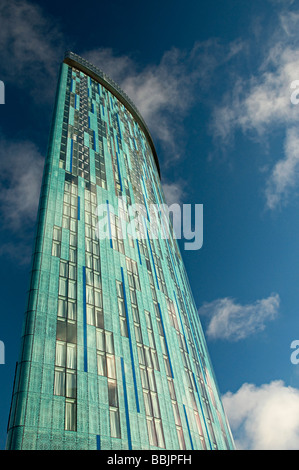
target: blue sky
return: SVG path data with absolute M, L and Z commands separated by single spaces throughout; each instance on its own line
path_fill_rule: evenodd
M 136 104 L 151 131 L 160 160 L 163 184 L 168 201 L 204 205 L 204 242 L 201 250 L 182 252 L 217 378 L 236 443 L 239 449 L 299 449 L 299 366 L 291 362 L 291 342 L 299 338 L 299 242 L 298 193 L 299 171 L 299 105 L 291 101 L 291 83 L 299 79 L 299 1 L 278 0 L 226 1 L 217 0 L 151 1 L 150 6 L 138 1 L 124 2 L 120 0 L 105 2 L 90 0 L 86 9 L 79 2 L 66 0 L 62 2 L 2 0 L 0 4 L 0 78 L 5 84 L 5 105 L 0 105 L 0 246 L 1 296 L 0 339 L 5 345 L 5 364 L 0 366 L 0 448 L 4 448 L 15 365 L 17 360 L 29 278 L 29 264 L 43 163 L 46 150 L 58 70 L 65 50 L 72 50 L 92 61 L 118 82 Z

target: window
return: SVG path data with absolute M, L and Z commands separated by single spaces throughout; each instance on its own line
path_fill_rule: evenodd
M 180 450 L 184 450 L 186 449 L 186 445 L 185 443 L 183 431 L 181 427 L 179 426 L 176 427 L 177 431 L 177 434 L 179 442 Z
M 120 315 L 120 316 L 125 317 L 126 315 L 125 304 L 124 299 L 118 299 L 118 311 Z
M 56 344 L 56 354 L 55 363 L 58 367 L 59 366 L 65 367 L 66 361 L 66 346 L 65 342 L 57 341 Z
M 54 380 L 54 395 L 63 396 L 65 396 L 65 370 L 62 368 L 57 368 L 55 369 Z
M 59 281 L 59 295 L 62 296 L 66 297 L 67 295 L 67 279 L 65 278 L 61 278 L 60 276 Z
M 86 318 L 87 324 L 93 325 L 95 324 L 94 307 L 90 305 L 87 305 L 86 308 Z
M 97 349 L 101 351 L 105 351 L 105 337 L 104 330 L 97 329 L 96 332 L 96 341 Z
M 179 413 L 178 405 L 176 401 L 172 401 L 173 411 L 175 420 L 175 424 L 179 426 L 181 426 L 181 421 Z
M 106 361 L 105 353 L 99 352 L 97 352 L 97 367 L 98 375 L 103 376 L 107 376 L 107 372 Z
M 117 384 L 116 380 L 108 380 L 108 396 L 109 406 L 116 407 L 118 407 L 118 399 L 117 388 Z
M 105 333 L 106 351 L 107 353 L 114 354 L 114 347 L 113 340 L 113 336 L 112 332 L 106 331 Z
M 160 419 L 155 419 L 154 422 L 155 422 L 155 426 L 157 439 L 157 443 L 158 447 L 165 448 L 165 444 L 163 432 L 162 423 Z
M 116 378 L 115 361 L 115 360 L 114 356 L 110 355 L 107 354 L 107 376 L 110 378 Z
M 72 299 L 76 299 L 77 295 L 77 291 L 76 290 L 77 286 L 76 285 L 76 281 L 70 280 L 68 282 L 68 297 Z
M 118 309 L 120 324 L 120 331 L 122 336 L 128 337 L 128 333 L 126 315 L 124 299 L 124 294 L 122 282 L 118 281 L 116 281 L 116 289 L 118 300 Z
M 155 418 L 159 418 L 161 417 L 160 413 L 160 409 L 158 400 L 158 396 L 157 393 L 151 392 L 151 397 L 153 409 L 153 411 L 152 413 Z
M 144 390 L 143 395 L 144 396 L 145 412 L 147 416 L 151 416 L 153 415 L 152 404 L 151 400 L 150 393 L 148 390 Z
M 66 397 L 71 398 L 76 398 L 76 375 L 74 371 L 67 371 L 66 374 Z
M 103 311 L 101 310 L 97 310 L 96 308 L 95 313 L 95 321 L 96 327 L 103 328 L 104 326 L 104 318 Z
M 58 301 L 58 316 L 64 318 L 66 318 L 67 314 L 67 303 L 66 299 L 59 298 Z
M 65 430 L 72 431 L 76 431 L 76 404 L 75 400 L 69 400 L 71 399 L 67 400 L 66 399 L 65 410 Z
M 128 332 L 126 318 L 120 318 L 120 331 L 122 336 L 128 337 Z
M 116 409 L 110 408 L 110 425 L 111 437 L 120 438 L 121 438 L 120 425 L 119 417 L 119 413 L 118 409 Z
M 147 418 L 146 421 L 147 421 L 147 425 L 149 440 L 150 445 L 157 446 L 158 442 L 157 441 L 157 437 L 153 418 Z
M 63 260 L 60 260 L 60 270 L 59 275 L 62 277 L 66 277 L 64 278 L 68 277 L 68 262 Z
M 67 362 L 66 367 L 70 369 L 76 369 L 77 357 L 76 359 L 77 353 L 76 345 L 74 344 L 67 344 Z
M 53 240 L 52 251 L 52 256 L 60 257 L 61 251 L 61 246 L 60 242 L 54 241 Z
M 77 316 L 76 313 L 77 308 L 76 307 L 76 303 L 75 301 L 70 299 L 68 302 L 68 310 L 67 315 L 68 313 L 68 319 L 73 320 L 75 321 Z

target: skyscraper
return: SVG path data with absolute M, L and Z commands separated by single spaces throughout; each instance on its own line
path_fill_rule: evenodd
M 118 86 L 100 70 L 71 52 L 66 54 L 61 68 L 41 192 L 29 293 L 22 336 L 20 358 L 16 368 L 12 401 L 9 419 L 7 449 L 230 449 L 234 446 L 217 387 L 200 323 L 177 242 L 173 236 L 165 236 L 151 224 L 150 205 L 158 208 L 164 204 L 158 159 L 148 128 L 133 103 Z M 123 235 L 133 218 L 135 228 Z

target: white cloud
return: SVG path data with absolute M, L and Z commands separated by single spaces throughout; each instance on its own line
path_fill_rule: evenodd
M 189 108 L 190 104 L 190 91 L 184 79 L 186 68 L 181 52 L 177 50 L 170 51 L 165 54 L 158 65 L 147 66 L 143 68 L 139 66 L 137 62 L 128 56 L 118 56 L 110 49 L 99 49 L 82 53 L 83 56 L 99 67 L 116 81 L 132 100 L 144 119 L 154 137 L 158 139 L 167 146 L 174 158 L 177 156 L 174 135 L 178 128 L 178 116 Z M 174 112 L 176 110 L 176 118 L 169 118 L 169 114 Z
M 199 310 L 199 315 L 209 317 L 209 321 L 206 333 L 209 338 L 214 339 L 221 339 L 233 341 L 237 341 L 245 338 L 264 329 L 267 321 L 273 320 L 277 317 L 280 303 L 280 299 L 278 294 L 273 294 L 267 298 L 258 300 L 251 304 L 242 305 L 237 303 L 234 299 L 228 298 L 218 299 L 209 303 L 205 303 Z
M 226 96 L 222 105 L 214 110 L 214 117 L 213 124 L 214 135 L 227 141 L 232 135 L 235 130 L 240 129 L 245 133 L 254 131 L 259 135 L 264 134 L 272 125 L 287 125 L 298 121 L 299 109 L 290 102 L 291 93 L 290 86 L 291 82 L 298 78 L 299 60 L 299 49 L 283 49 L 282 44 L 277 44 L 270 51 L 257 76 L 244 81 L 239 78 L 233 88 L 232 93 Z
M 294 3 L 295 0 L 268 0 L 270 3 L 279 5 L 280 6 L 284 6 L 286 7 Z
M 36 218 L 44 160 L 37 148 L 32 142 L 9 142 L 2 139 L 0 149 L 0 210 L 3 222 L 2 227 L 10 229 L 21 234 L 26 228 L 34 223 Z
M 252 384 L 244 383 L 236 393 L 228 392 L 222 397 L 223 403 L 234 438 L 237 449 L 244 450 L 299 450 L 299 390 L 286 385 L 279 380 L 259 386 Z
M 297 12 L 289 12 L 286 14 L 281 14 L 280 17 L 281 24 L 284 30 L 288 36 L 292 36 L 297 33 L 298 29 L 297 30 L 298 25 L 299 15 Z
M 32 247 L 33 231 L 36 221 L 44 159 L 35 145 L 30 141 L 10 142 L 2 139 L 0 149 L 0 213 L 2 222 L 1 227 L 2 232 L 10 235 L 5 235 L 7 240 L 2 243 L 0 249 L 0 256 L 6 256 L 21 264 L 27 264 L 30 260 Z
M 168 205 L 177 204 L 182 204 L 184 203 L 185 193 L 185 187 L 184 183 L 181 182 L 167 183 L 166 182 L 162 184 L 163 191 L 165 196 L 166 202 Z
M 44 14 L 43 10 L 36 4 L 25 0 L 1 0 L 0 5 L 0 19 L 1 23 L 0 34 L 1 79 L 6 82 L 10 82 L 26 88 L 32 87 L 31 93 L 34 98 L 39 101 L 53 95 L 55 90 L 59 64 L 63 58 L 62 39 L 62 34 L 60 33 L 57 20 L 52 19 Z
M 288 129 L 285 144 L 285 154 L 284 158 L 278 161 L 273 168 L 267 182 L 266 192 L 265 190 L 266 198 L 266 204 L 269 209 L 273 209 L 287 202 L 290 192 L 297 186 L 299 179 L 299 133 L 297 128 Z
M 254 76 L 248 77 L 235 76 L 235 83 L 231 91 L 225 95 L 220 106 L 215 106 L 212 121 L 212 131 L 215 138 L 223 144 L 230 144 L 237 130 L 250 138 L 257 139 L 263 143 L 268 143 L 274 130 L 284 130 L 286 134 L 285 147 L 284 145 L 285 155 L 272 164 L 265 182 L 265 200 L 267 209 L 276 209 L 282 201 L 287 202 L 287 197 L 295 187 L 298 180 L 297 176 L 298 166 L 295 146 L 298 142 L 295 129 L 299 116 L 299 107 L 291 103 L 291 96 L 294 91 L 291 87 L 292 82 L 299 79 L 299 42 L 297 38 L 297 34 L 299 23 L 299 13 L 290 11 L 279 14 L 277 27 L 270 38 L 264 38 L 269 47 L 263 46 L 265 51 L 264 59 Z
M 184 205 L 186 195 L 185 188 L 185 182 L 179 181 L 175 182 L 163 182 L 162 187 L 165 198 L 165 202 L 172 210 L 171 220 L 173 225 L 174 232 L 179 239 L 181 237 L 182 225 L 182 218 L 181 207 L 183 203 Z
M 238 41 L 232 43 L 225 47 L 218 44 L 216 40 L 210 40 L 203 43 L 195 43 L 192 49 L 185 51 L 175 48 L 165 52 L 158 64 L 153 64 L 142 67 L 137 60 L 127 56 L 119 56 L 111 49 L 98 49 L 82 52 L 82 56 L 96 65 L 115 80 L 133 101 L 143 117 L 149 128 L 151 133 L 162 142 L 174 159 L 180 156 L 177 140 L 181 134 L 182 130 L 181 124 L 186 114 L 194 104 L 204 99 L 204 91 L 213 84 L 211 78 L 215 70 L 239 53 L 242 48 L 242 43 Z
M 1 78 L 4 82 L 7 95 L 12 92 L 14 86 L 21 88 L 34 99 L 35 103 L 48 105 L 53 102 L 60 63 L 63 57 L 62 38 L 61 28 L 58 21 L 45 14 L 42 8 L 35 3 L 25 0 L 0 0 L 0 48 Z M 44 160 L 34 142 L 9 140 L 1 134 L 0 159 L 0 197 L 1 235 L 4 240 L 1 244 L 0 255 L 8 256 L 21 263 L 29 262 L 34 228 L 36 218 Z

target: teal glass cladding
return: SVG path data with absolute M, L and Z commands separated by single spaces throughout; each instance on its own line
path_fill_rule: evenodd
M 22 337 L 20 358 L 17 364 L 8 426 L 7 449 L 97 449 L 101 450 L 188 449 L 233 449 L 234 445 L 218 391 L 201 326 L 181 256 L 175 238 L 152 237 L 149 211 L 149 204 L 164 205 L 157 158 L 147 127 L 130 99 L 102 72 L 73 53 L 68 53 L 61 67 L 52 126 L 41 191 L 35 247 L 33 256 L 30 287 Z M 147 211 L 143 216 L 145 238 L 140 226 L 136 236 L 122 237 L 121 222 L 129 216 L 122 210 L 134 204 L 145 204 Z M 109 237 L 98 237 L 99 206 L 107 209 Z M 125 205 L 119 204 L 120 195 Z

